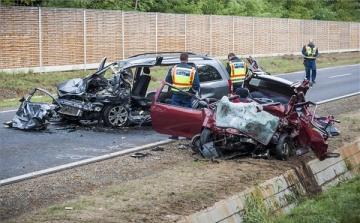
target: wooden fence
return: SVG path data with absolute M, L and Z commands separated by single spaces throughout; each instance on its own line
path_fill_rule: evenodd
M 92 68 L 106 55 L 109 61 L 122 59 L 132 55 L 146 52 L 175 51 L 187 51 L 217 57 L 225 57 L 230 51 L 238 55 L 267 55 L 300 54 L 303 45 L 307 43 L 309 38 L 313 38 L 321 53 L 360 50 L 360 23 L 352 22 L 343 22 L 249 17 L 179 14 L 151 13 L 97 10 L 23 7 L 0 7 L 0 70 L 30 69 L 41 72 L 53 70 L 82 69 Z

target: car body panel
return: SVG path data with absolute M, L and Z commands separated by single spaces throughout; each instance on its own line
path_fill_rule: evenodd
M 181 136 L 190 138 L 197 134 L 201 131 L 203 119 L 203 113 L 202 109 L 196 109 L 178 106 L 163 102 L 159 100 L 160 95 L 167 86 L 173 86 L 162 80 L 162 82 L 155 94 L 150 111 L 153 127 L 156 132 L 164 134 Z
M 162 90 L 169 83 L 163 82 L 158 88 L 153 101 L 150 111 L 152 119 L 152 123 L 154 130 L 162 134 L 175 135 L 187 137 L 191 137 L 201 133 L 203 122 L 206 117 L 206 109 L 192 109 L 169 105 L 157 102 Z M 280 98 L 283 104 L 286 104 L 287 102 L 294 93 L 294 87 L 292 86 L 293 82 L 277 77 L 265 74 L 255 75 L 243 85 L 249 87 L 249 91 L 256 96 L 256 92 L 260 92 L 264 95 L 270 98 L 276 99 Z
M 282 78 L 273 76 L 265 74 L 254 75 L 251 79 L 245 80 L 243 84 L 244 88 L 248 89 L 252 99 L 258 99 L 255 101 L 264 101 L 268 100 L 270 102 L 277 102 L 283 104 L 287 104 L 291 97 L 295 94 L 294 89 L 293 82 L 286 80 Z

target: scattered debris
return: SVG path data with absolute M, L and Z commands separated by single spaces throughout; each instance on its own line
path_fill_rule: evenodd
M 150 153 L 136 153 L 130 156 L 133 156 L 131 157 L 138 158 L 142 158 L 153 155 Z
M 57 130 L 68 130 L 68 132 L 72 132 L 78 130 L 80 126 L 75 124 L 71 124 L 71 125 L 61 128 L 57 128 Z
M 178 149 L 180 149 L 184 150 L 188 149 L 189 145 L 190 144 L 178 144 Z
M 151 151 L 164 151 L 164 148 L 162 147 L 154 147 L 156 148 L 152 148 Z

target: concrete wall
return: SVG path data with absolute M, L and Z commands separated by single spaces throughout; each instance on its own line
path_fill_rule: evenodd
M 309 194 L 315 194 L 325 190 L 334 185 L 340 182 L 351 178 L 360 172 L 360 138 L 358 140 L 334 152 L 340 153 L 340 157 L 336 158 L 329 158 L 323 161 L 313 160 L 303 165 L 298 167 L 294 170 L 290 170 L 279 176 L 248 189 L 225 200 L 221 201 L 206 209 L 183 218 L 180 222 L 185 223 L 214 223 L 237 222 L 242 222 L 241 212 L 247 204 L 253 200 L 262 200 L 267 205 L 282 213 L 286 213 L 292 209 L 295 205 L 295 201 L 297 197 Z

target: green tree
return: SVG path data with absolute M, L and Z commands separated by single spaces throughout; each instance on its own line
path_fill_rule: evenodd
M 360 22 L 360 0 L 0 0 L 0 5 L 7 6 L 37 6 L 44 7 L 75 8 L 98 9 L 116 10 L 149 12 L 172 13 L 227 15 L 243 16 L 262 17 L 290 18 L 295 19 L 318 20 L 335 21 L 349 21 Z
M 333 0 L 331 1 L 325 1 L 325 5 L 331 12 L 335 12 L 334 15 L 334 20 L 341 21 L 353 21 L 360 22 L 360 0 Z

